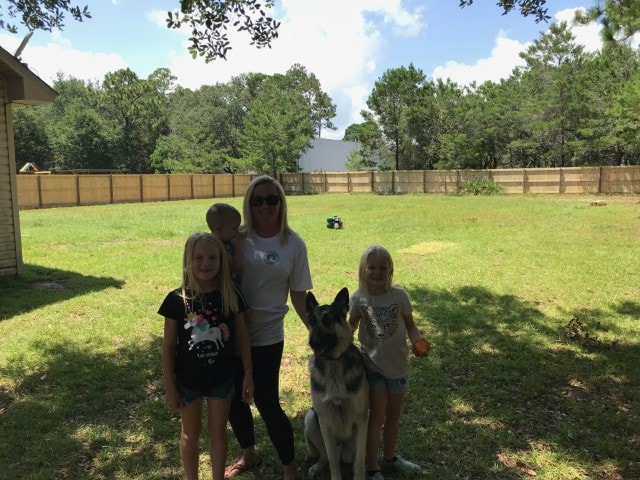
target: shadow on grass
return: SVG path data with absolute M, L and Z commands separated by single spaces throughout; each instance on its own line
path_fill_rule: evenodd
M 109 288 L 121 288 L 125 281 L 109 277 L 99 277 L 81 274 L 76 272 L 50 268 L 35 265 L 25 264 L 24 273 L 20 276 L 0 277 L 0 320 L 8 319 L 34 309 L 47 305 L 63 301 L 90 292 L 103 290 Z
M 119 478 L 149 480 L 184 479 L 178 444 L 180 432 L 179 413 L 166 407 L 161 376 L 162 339 L 158 337 L 148 341 L 142 341 L 134 348 L 128 346 L 106 355 L 90 347 L 83 349 L 69 342 L 52 345 L 34 345 L 32 350 L 38 352 L 37 371 L 32 359 L 19 354 L 10 359 L 4 368 L 0 368 L 0 398 L 0 478 L 14 479 L 27 478 L 34 480 L 67 479 L 108 479 Z M 255 414 L 257 448 L 263 460 L 261 465 L 242 478 L 281 479 L 282 468 L 267 436 L 263 421 Z M 203 418 L 204 431 L 200 443 L 201 461 L 208 463 L 208 438 L 206 434 L 206 419 Z M 303 458 L 302 422 L 295 419 L 297 453 Z M 241 453 L 229 427 L 229 460 Z M 210 467 L 202 464 L 203 476 Z M 3 386 L 4 381 L 9 381 L 10 389 Z
M 512 296 L 500 296 L 480 287 L 466 287 L 453 291 L 409 289 L 415 307 L 425 321 L 421 327 L 435 346 L 428 359 L 412 359 L 411 387 L 405 403 L 399 453 L 425 467 L 425 478 L 514 479 L 534 477 L 549 479 L 589 478 L 594 479 L 640 478 L 638 458 L 640 423 L 637 416 L 640 348 L 622 338 L 605 342 L 567 336 L 566 322 L 557 324 L 534 307 Z M 7 478 L 124 478 L 165 479 L 182 477 L 177 441 L 179 430 L 178 414 L 164 407 L 160 371 L 161 339 L 157 337 L 121 348 L 108 356 L 67 343 L 38 346 L 39 361 L 15 356 L 0 373 L 12 388 L 0 388 L 0 463 Z M 282 393 L 283 404 L 293 419 L 297 458 L 301 465 L 302 478 L 306 478 L 303 420 L 307 407 L 308 393 L 285 388 Z M 267 480 L 281 477 L 281 468 L 266 434 L 262 420 L 256 415 L 256 444 L 264 460 L 261 466 L 241 478 Z M 306 376 L 307 348 L 294 354 L 295 373 Z M 591 311 L 586 317 L 606 328 L 610 321 L 607 312 Z M 622 303 L 611 307 L 612 312 L 634 312 L 637 306 Z M 237 444 L 230 434 L 230 459 L 239 453 Z M 206 436 L 202 437 L 201 452 L 206 452 Z M 97 280 L 93 287 L 112 285 Z
M 640 320 L 640 303 L 629 301 L 624 301 L 615 307 L 618 313 L 631 316 L 637 320 Z
M 428 361 L 412 360 L 412 385 L 406 401 L 402 428 L 416 433 L 404 433 L 401 440 L 410 455 L 421 459 L 432 478 L 490 478 L 513 479 L 535 474 L 536 468 L 546 469 L 546 478 L 640 478 L 640 466 L 637 455 L 640 435 L 637 408 L 640 348 L 621 339 L 604 343 L 569 335 L 565 324 L 556 324 L 536 308 L 512 296 L 496 295 L 483 288 L 470 286 L 454 291 L 409 290 L 415 309 L 422 315 L 434 346 Z M 604 312 L 593 311 L 588 313 L 597 325 L 606 325 L 609 320 Z M 638 306 L 622 303 L 611 310 L 637 313 Z M 556 477 L 548 472 L 557 467 Z
M 42 479 L 65 478 L 81 479 L 89 478 L 177 478 L 181 475 L 177 441 L 180 428 L 177 415 L 164 407 L 161 396 L 157 367 L 160 363 L 161 339 L 156 339 L 133 350 L 122 349 L 108 356 L 66 344 L 38 347 L 42 368 L 37 371 L 24 371 L 25 359 L 16 356 L 0 373 L 0 377 L 12 379 L 13 391 L 0 390 L 0 463 L 3 467 L 0 477 Z M 174 475 L 157 475 L 164 471 L 173 471 Z
M 640 371 L 637 367 L 640 351 L 637 341 L 627 342 L 610 318 L 614 313 L 636 317 L 638 304 L 623 301 L 610 307 L 610 311 L 593 310 L 568 313 L 565 321 L 560 322 L 544 315 L 536 306 L 509 295 L 498 295 L 483 287 L 466 286 L 453 291 L 417 288 L 408 290 L 416 310 L 425 321 L 420 327 L 435 346 L 427 359 L 412 358 L 411 386 L 406 398 L 399 443 L 399 454 L 423 466 L 424 476 L 415 478 L 451 479 L 456 478 L 513 480 L 525 478 L 564 479 L 605 479 L 640 478 L 640 466 L 637 455 L 640 439 L 637 405 Z M 300 461 L 305 458 L 303 420 L 306 409 L 291 412 L 296 438 L 296 452 L 304 479 L 309 465 Z M 573 335 L 568 326 L 573 314 L 587 319 L 590 336 Z M 269 466 L 247 479 L 278 478 L 277 460 L 271 458 Z M 282 392 L 283 405 L 300 404 L 300 396 L 308 393 L 288 389 Z M 601 333 L 607 333 L 607 341 L 597 340 Z M 266 441 L 267 451 L 273 450 Z

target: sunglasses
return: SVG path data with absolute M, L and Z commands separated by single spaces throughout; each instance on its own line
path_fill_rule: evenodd
M 278 204 L 281 200 L 280 196 L 274 195 L 270 195 L 266 197 L 258 196 L 252 196 L 249 200 L 250 205 L 253 207 L 261 207 L 265 203 L 270 206 L 274 206 Z

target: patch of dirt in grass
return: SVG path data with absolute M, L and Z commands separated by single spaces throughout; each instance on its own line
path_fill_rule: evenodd
M 603 201 L 611 203 L 623 203 L 640 204 L 640 196 L 636 194 L 587 194 L 583 195 L 577 194 L 544 194 L 539 197 L 555 201 L 561 201 L 576 202 L 580 203 L 584 202 L 588 205 L 592 202 Z
M 501 353 L 500 350 L 490 344 L 486 342 L 483 343 L 472 348 L 473 353 L 478 355 L 482 354 L 497 355 Z
M 600 350 L 611 349 L 625 346 L 626 342 L 620 339 L 606 340 L 602 340 L 596 335 L 592 333 L 595 328 L 584 321 L 577 317 L 572 317 L 568 324 L 565 327 L 565 336 L 568 340 L 581 345 L 588 350 Z M 595 326 L 598 327 L 599 323 Z
M 452 247 L 454 243 L 430 241 L 432 242 L 424 242 L 410 246 L 410 247 L 400 250 L 401 253 L 405 253 L 419 255 L 426 255 L 442 250 Z

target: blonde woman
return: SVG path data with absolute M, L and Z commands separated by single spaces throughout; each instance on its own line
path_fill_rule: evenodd
M 243 262 L 244 274 L 241 281 L 241 291 L 251 309 L 247 324 L 251 345 L 251 352 L 254 368 L 255 389 L 254 396 L 255 404 L 266 426 L 268 434 L 283 466 L 283 476 L 285 480 L 296 479 L 296 470 L 293 430 L 288 417 L 280 405 L 279 388 L 280 367 L 285 338 L 284 318 L 288 310 L 287 302 L 289 298 L 297 314 L 306 326 L 306 291 L 312 288 L 312 284 L 305 242 L 288 226 L 286 195 L 280 183 L 268 176 L 259 176 L 251 182 L 244 197 L 243 214 L 246 234 L 243 245 Z M 242 456 L 225 469 L 225 478 L 231 478 L 255 466 L 260 461 L 256 450 L 253 418 L 249 407 L 237 395 L 232 402 L 230 416 L 231 426 L 243 452 Z M 236 386 L 243 380 L 237 375 Z

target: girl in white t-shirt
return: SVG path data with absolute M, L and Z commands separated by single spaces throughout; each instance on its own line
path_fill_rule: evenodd
M 382 480 L 381 466 L 386 470 L 407 474 L 420 472 L 420 466 L 404 459 L 396 454 L 400 419 L 404 398 L 408 387 L 409 359 L 408 337 L 413 347 L 413 353 L 420 357 L 427 355 L 430 344 L 423 338 L 413 319 L 413 309 L 406 291 L 392 284 L 393 262 L 390 253 L 383 247 L 375 245 L 366 249 L 361 257 L 359 269 L 359 287 L 352 296 L 348 322 L 355 331 L 360 326 L 358 336 L 365 361 L 370 388 L 370 413 L 367 440 L 367 479 Z M 383 457 L 377 460 L 381 435 L 383 440 Z

